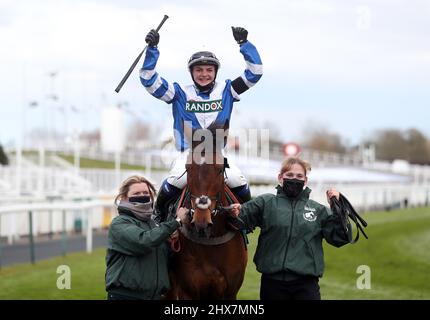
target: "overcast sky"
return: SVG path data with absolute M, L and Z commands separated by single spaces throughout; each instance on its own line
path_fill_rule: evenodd
M 102 108 L 126 101 L 137 117 L 170 130 L 171 107 L 150 96 L 139 83 L 137 68 L 118 95 L 113 90 L 143 46 L 146 33 L 157 26 L 165 13 L 170 16 L 160 32 L 160 57 L 157 69 L 166 80 L 189 84 L 190 79 L 186 64 L 190 54 L 203 49 L 212 51 L 222 60 L 218 80 L 233 79 L 243 72 L 244 62 L 231 33 L 231 26 L 244 26 L 249 32 L 248 38 L 259 50 L 264 66 L 264 75 L 259 83 L 243 95 L 241 102 L 236 104 L 231 127 L 263 126 L 267 121 L 276 127 L 285 141 L 299 140 L 308 129 L 322 125 L 356 143 L 377 128 L 418 128 L 430 137 L 430 0 L 383 0 L 361 1 L 326 0 L 204 1 L 86 0 L 0 0 L 0 75 L 0 144 L 15 141 L 22 126 L 27 130 L 49 125 L 59 130 L 89 129 L 99 126 Z M 60 98 L 56 103 L 48 98 L 52 90 Z M 28 106 L 32 100 L 40 105 L 34 109 Z M 56 77 L 49 76 L 50 72 L 57 72 Z

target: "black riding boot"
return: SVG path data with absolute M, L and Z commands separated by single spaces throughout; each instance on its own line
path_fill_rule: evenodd
M 169 210 L 170 205 L 175 201 L 180 194 L 182 190 L 172 185 L 165 180 L 164 181 L 158 193 L 155 205 L 155 219 L 158 223 L 163 222 L 168 218 Z

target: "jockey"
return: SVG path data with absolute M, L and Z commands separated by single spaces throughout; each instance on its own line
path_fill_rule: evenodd
M 151 95 L 167 103 L 172 105 L 172 112 L 174 119 L 174 132 L 176 149 L 182 153 L 173 163 L 168 177 L 163 182 L 158 195 L 156 205 L 157 212 L 161 213 L 161 221 L 165 220 L 167 213 L 167 205 L 180 194 L 187 182 L 184 172 L 189 146 L 185 136 L 184 130 L 190 126 L 194 129 L 204 129 L 213 126 L 228 128 L 232 111 L 233 103 L 240 100 L 239 96 L 255 84 L 262 77 L 262 63 L 258 51 L 247 39 L 248 31 L 240 27 L 232 27 L 233 36 L 240 46 L 240 51 L 245 58 L 246 68 L 243 74 L 234 80 L 225 80 L 225 82 L 216 82 L 216 76 L 221 64 L 213 52 L 205 51 L 197 52 L 190 57 L 188 64 L 188 68 L 194 84 L 182 87 L 177 82 L 171 83 L 160 77 L 155 68 L 159 55 L 157 47 L 159 40 L 159 33 L 152 29 L 147 35 L 145 39 L 148 45 L 144 62 L 140 72 L 140 80 L 142 84 Z M 226 168 L 226 183 L 237 197 L 244 202 L 248 201 L 251 197 L 249 188 L 246 178 L 236 166 L 229 164 L 229 168 Z

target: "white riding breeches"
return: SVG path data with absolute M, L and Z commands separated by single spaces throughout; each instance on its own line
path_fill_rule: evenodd
M 186 186 L 187 182 L 187 175 L 185 167 L 188 155 L 188 151 L 183 152 L 173 161 L 167 180 L 168 183 L 178 188 L 182 189 Z M 225 182 L 230 188 L 234 188 L 245 185 L 247 184 L 247 180 L 238 167 L 228 160 L 229 168 L 225 168 Z

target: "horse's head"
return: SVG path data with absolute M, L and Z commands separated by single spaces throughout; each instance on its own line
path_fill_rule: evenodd
M 191 195 L 191 225 L 199 235 L 209 237 L 213 223 L 213 217 L 217 212 L 218 207 L 221 205 L 221 200 L 223 196 L 224 180 L 224 158 L 221 151 L 224 144 L 218 141 L 214 130 L 197 130 L 194 135 L 196 140 L 193 140 L 191 151 L 186 165 L 188 185 Z

